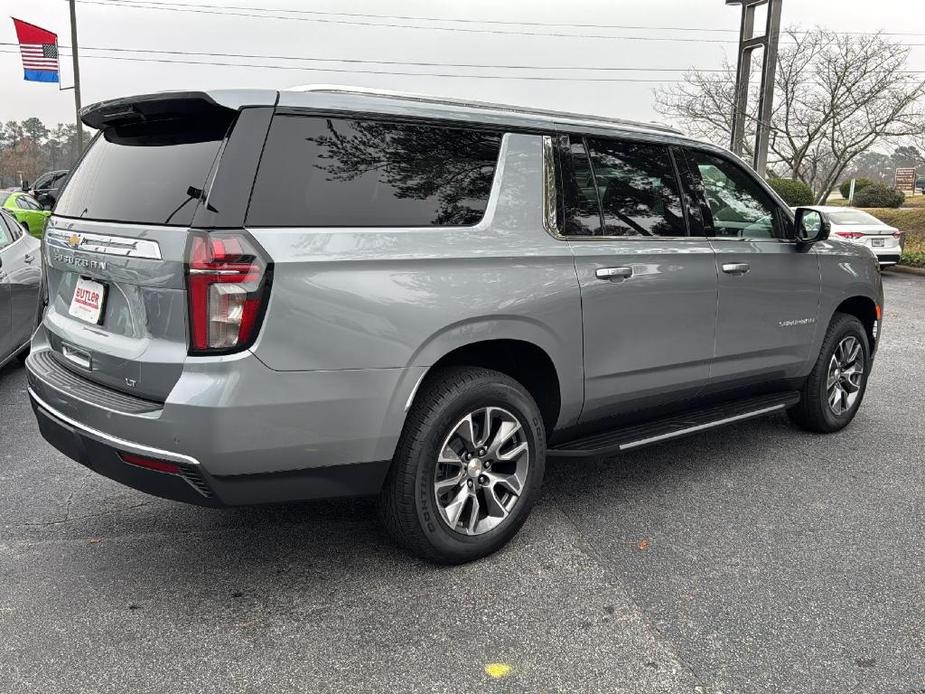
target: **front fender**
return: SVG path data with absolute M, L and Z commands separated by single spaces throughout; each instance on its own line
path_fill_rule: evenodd
M 814 362 L 825 337 L 826 330 L 839 306 L 849 299 L 860 297 L 867 299 L 877 306 L 883 306 L 882 280 L 876 256 L 867 249 L 844 241 L 830 240 L 816 245 L 820 259 L 822 288 L 819 311 L 820 329 L 816 331 L 814 347 L 811 353 Z

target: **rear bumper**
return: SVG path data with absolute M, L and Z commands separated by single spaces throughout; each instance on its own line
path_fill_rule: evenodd
M 128 486 L 159 497 L 208 506 L 222 506 L 205 480 L 198 462 L 190 458 L 120 440 L 79 424 L 56 411 L 38 397 L 30 387 L 30 400 L 43 438 L 63 454 L 100 474 Z M 178 475 L 157 472 L 128 464 L 119 456 L 120 452 L 141 454 L 141 450 L 151 457 L 175 462 L 183 472 Z
M 901 256 L 895 249 L 874 249 L 880 266 L 898 264 Z
M 339 372 L 278 372 L 269 369 L 251 354 L 236 355 L 234 360 L 190 361 L 165 403 L 155 403 L 108 391 L 49 357 L 40 330 L 27 363 L 30 396 L 44 437 L 68 456 L 112 479 L 158 496 L 212 506 L 288 501 L 375 494 L 380 490 L 404 422 L 404 406 L 419 376 L 416 370 L 392 369 Z M 183 474 L 175 475 L 134 467 L 122 461 L 119 451 L 172 462 L 182 467 Z
M 183 454 L 152 448 L 114 437 L 76 422 L 50 407 L 30 387 L 29 392 L 32 405 L 43 438 L 65 455 L 98 473 L 122 484 L 159 497 L 204 506 L 217 507 L 376 494 L 381 487 L 389 467 L 389 461 L 323 467 L 274 473 L 214 476 L 205 471 L 199 462 Z M 119 453 L 130 453 L 177 463 L 179 474 L 154 471 L 125 462 Z

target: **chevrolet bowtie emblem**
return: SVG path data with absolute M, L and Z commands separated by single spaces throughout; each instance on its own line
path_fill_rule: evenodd
M 66 240 L 67 244 L 70 248 L 75 249 L 79 247 L 83 239 L 79 234 L 72 234 Z

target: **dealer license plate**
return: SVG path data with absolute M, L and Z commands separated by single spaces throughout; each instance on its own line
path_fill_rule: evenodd
M 86 278 L 78 278 L 73 297 L 69 309 L 70 315 L 93 324 L 100 324 L 105 299 L 106 285 Z

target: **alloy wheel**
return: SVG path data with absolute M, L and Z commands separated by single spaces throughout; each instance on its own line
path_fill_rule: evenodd
M 846 336 L 837 345 L 830 360 L 826 383 L 828 406 L 835 415 L 841 415 L 852 408 L 858 399 L 864 376 L 864 352 L 860 341 L 855 336 Z
M 446 438 L 438 455 L 434 485 L 434 492 L 440 515 L 448 527 L 455 532 L 467 535 L 481 535 L 495 528 L 507 519 L 522 495 L 530 465 L 530 447 L 522 426 L 512 413 L 500 407 L 484 407 L 469 413 L 457 422 Z

